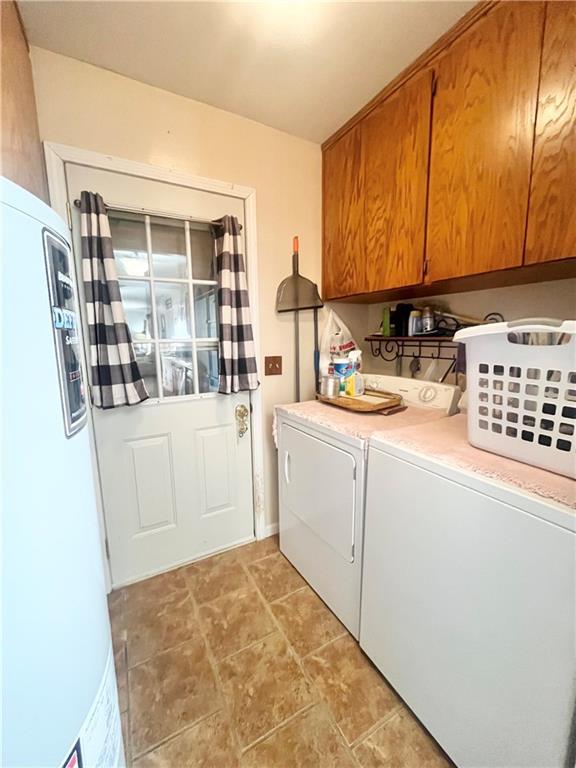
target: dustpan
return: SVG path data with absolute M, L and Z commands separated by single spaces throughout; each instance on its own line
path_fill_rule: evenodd
M 320 297 L 317 286 L 315 283 L 299 274 L 299 265 L 298 236 L 293 238 L 293 270 L 292 274 L 283 280 L 278 287 L 276 301 L 276 311 L 279 312 L 299 311 L 324 307 Z
M 319 367 L 318 326 L 318 309 L 324 306 L 318 291 L 317 284 L 299 274 L 299 244 L 297 235 L 293 240 L 293 273 L 283 280 L 278 287 L 276 301 L 276 312 L 295 312 L 296 399 L 300 401 L 299 342 L 299 311 L 314 309 L 314 364 L 316 383 L 318 385 Z

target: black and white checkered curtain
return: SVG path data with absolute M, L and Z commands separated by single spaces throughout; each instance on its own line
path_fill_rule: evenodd
M 81 234 L 83 279 L 89 330 L 89 358 L 92 400 L 96 407 L 107 409 L 125 405 L 132 405 L 146 400 L 149 396 L 137 365 L 130 332 L 126 321 L 118 283 L 109 223 L 104 202 L 100 195 L 84 191 L 81 195 Z
M 216 242 L 219 318 L 219 393 L 226 394 L 256 389 L 259 383 L 258 378 L 244 259 L 241 248 L 241 234 L 242 227 L 235 216 L 226 216 L 213 222 L 211 230 Z

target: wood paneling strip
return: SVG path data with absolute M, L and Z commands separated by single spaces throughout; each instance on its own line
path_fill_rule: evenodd
M 528 264 L 576 256 L 576 1 L 546 3 L 546 17 L 535 140 L 525 260 Z
M 1 141 L 0 173 L 48 203 L 48 191 L 43 153 L 39 135 L 31 65 L 26 40 L 15 2 L 11 0 L 1 0 L 0 5 L 0 90 L 1 97 L 0 112 L 1 121 L 0 132 Z

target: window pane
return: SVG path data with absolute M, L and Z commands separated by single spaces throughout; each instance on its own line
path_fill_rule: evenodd
M 109 217 L 112 241 L 118 276 L 141 277 L 149 275 L 149 267 L 144 216 L 136 214 L 110 212 Z
M 215 347 L 204 348 L 200 347 L 197 352 L 198 366 L 199 390 L 201 393 L 218 391 L 219 377 L 218 354 L 218 349 Z
M 188 343 L 183 344 L 162 344 L 160 347 L 162 371 L 162 387 L 164 397 L 168 397 L 194 394 L 193 357 L 192 345 Z
M 202 225 L 197 225 L 192 222 L 190 225 L 190 237 L 192 261 L 192 271 L 194 279 L 205 280 L 215 280 L 215 256 L 214 241 L 208 229 Z
M 152 318 L 150 295 L 150 286 L 147 281 L 119 280 L 120 291 L 126 319 L 132 335 L 133 341 L 150 339 L 154 337 Z
M 152 217 L 150 221 L 151 227 L 151 242 L 154 276 L 161 278 L 186 278 L 188 274 L 184 221 Z
M 158 397 L 158 386 L 156 370 L 156 358 L 153 344 L 147 343 L 134 343 L 134 349 L 141 376 L 144 380 L 148 393 L 152 397 Z
M 217 293 L 216 286 L 212 285 L 194 285 L 194 305 L 196 330 L 196 336 L 200 338 L 216 338 L 218 334 L 217 309 Z
M 190 321 L 189 290 L 187 284 L 179 283 L 155 283 L 155 296 L 159 338 L 164 339 L 185 338 L 191 336 Z

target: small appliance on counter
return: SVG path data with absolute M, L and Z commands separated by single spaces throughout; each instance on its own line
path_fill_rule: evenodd
M 461 329 L 453 339 L 466 345 L 468 397 L 468 440 L 474 446 L 576 479 L 576 322 L 547 319 L 527 319 Z

